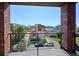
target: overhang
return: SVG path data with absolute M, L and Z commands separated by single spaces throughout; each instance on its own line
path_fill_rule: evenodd
M 59 7 L 63 4 L 65 3 L 63 2 L 9 2 L 9 4 L 14 5 L 26 5 L 39 6 L 48 6 Z

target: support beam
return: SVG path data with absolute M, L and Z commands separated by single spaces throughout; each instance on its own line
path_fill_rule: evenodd
M 74 50 L 75 43 L 75 39 L 74 35 L 76 26 L 76 4 L 74 3 L 64 3 L 61 7 L 61 25 L 62 39 L 62 46 L 65 50 L 74 51 L 75 49 Z
M 14 5 L 27 5 L 31 6 L 29 5 L 36 6 L 41 6 L 54 7 L 59 7 L 64 3 L 62 2 L 9 2 L 9 4 Z
M 10 39 L 8 35 L 8 34 L 10 31 L 10 21 L 9 17 L 11 16 L 9 14 L 10 10 L 9 5 L 6 1 L 6 3 L 2 3 L 1 1 L 0 6 L 0 56 L 8 55 L 8 54 L 10 50 Z

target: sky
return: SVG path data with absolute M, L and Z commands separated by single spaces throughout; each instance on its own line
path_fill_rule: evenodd
M 41 24 L 44 25 L 49 26 L 53 26 L 60 25 L 61 21 L 60 23 L 61 19 L 61 13 L 60 15 L 61 9 L 58 7 L 53 7 L 39 6 L 32 6 L 24 5 L 26 6 L 20 5 L 11 5 L 10 8 L 10 13 L 11 17 L 10 15 L 10 21 L 11 23 L 15 23 L 28 26 L 29 25 Z M 79 26 L 79 15 L 78 17 L 79 13 L 79 3 L 77 3 L 76 6 L 76 25 Z

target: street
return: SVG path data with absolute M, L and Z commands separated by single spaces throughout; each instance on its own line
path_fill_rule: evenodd
M 62 48 L 61 50 L 56 42 L 55 43 L 56 46 L 48 47 L 39 47 L 38 50 L 38 56 L 68 56 L 67 52 L 65 52 Z M 10 56 L 37 56 L 37 48 L 32 45 L 25 51 L 21 52 L 13 52 L 8 55 Z

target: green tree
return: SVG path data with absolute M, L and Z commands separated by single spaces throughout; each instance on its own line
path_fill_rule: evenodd
M 76 32 L 79 32 L 79 27 L 77 27 L 76 30 Z
M 11 36 L 13 36 L 13 40 L 14 42 L 18 42 L 22 40 L 24 38 L 25 34 L 25 33 L 27 30 L 29 28 L 23 25 L 15 24 L 11 23 L 10 25 L 10 29 L 12 33 L 15 33 Z

